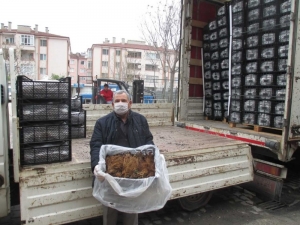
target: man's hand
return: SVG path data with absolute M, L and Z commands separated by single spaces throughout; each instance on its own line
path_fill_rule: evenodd
M 96 165 L 94 169 L 94 174 L 97 179 L 102 182 L 103 181 L 105 180 L 105 177 L 99 174 L 100 170 L 99 165 Z

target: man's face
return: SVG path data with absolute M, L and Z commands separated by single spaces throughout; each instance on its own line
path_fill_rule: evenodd
M 132 101 L 128 100 L 127 95 L 124 93 L 120 94 L 115 95 L 114 102 L 112 103 L 113 107 L 115 102 L 116 103 L 123 102 L 128 103 L 128 107 L 130 110 L 132 103 Z
M 104 90 L 108 90 L 108 86 L 104 86 Z

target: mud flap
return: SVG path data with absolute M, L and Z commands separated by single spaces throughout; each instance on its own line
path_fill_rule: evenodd
M 261 174 L 257 173 L 254 173 L 254 180 L 251 182 L 240 185 L 244 188 L 252 191 L 257 193 L 263 197 L 267 199 L 275 200 L 276 201 L 280 201 L 283 184 L 283 180 L 282 179 L 278 179 Z

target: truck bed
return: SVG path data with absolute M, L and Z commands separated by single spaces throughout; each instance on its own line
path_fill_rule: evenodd
M 174 152 L 183 152 L 192 150 L 196 149 L 205 151 L 206 148 L 215 148 L 229 145 L 230 146 L 239 144 L 243 143 L 240 141 L 232 140 L 227 138 L 217 137 L 209 134 L 196 132 L 191 130 L 181 128 L 172 126 L 160 126 L 156 127 L 149 127 L 153 135 L 155 145 L 159 148 L 161 153 L 167 157 L 171 156 Z M 86 139 L 76 139 L 72 140 L 72 161 L 68 163 L 76 164 L 77 163 L 90 162 L 90 148 L 89 144 L 92 133 L 88 131 Z
M 150 127 L 154 138 L 155 143 L 165 157 L 168 170 L 170 183 L 172 187 L 172 194 L 170 199 L 174 199 L 210 191 L 221 188 L 248 182 L 253 180 L 252 156 L 248 145 L 239 141 L 235 141 L 227 138 L 215 136 L 186 129 L 172 126 L 160 126 L 158 127 Z M 88 133 L 87 138 L 74 140 L 72 142 L 72 152 L 73 158 L 71 162 L 56 163 L 52 164 L 22 167 L 20 173 L 20 198 L 21 216 L 22 224 L 40 225 L 47 224 L 61 224 L 102 215 L 102 209 L 101 205 L 92 195 L 92 175 L 90 164 L 89 144 L 91 133 Z
M 236 127 L 231 127 L 228 123 L 220 121 L 206 120 L 197 120 L 195 121 L 180 121 L 180 125 L 192 130 L 201 131 L 199 132 L 210 134 L 215 136 L 219 136 L 229 138 L 235 140 L 243 141 L 244 143 L 248 143 L 252 145 L 256 145 L 262 147 L 268 148 L 278 154 L 280 153 L 280 143 L 282 139 L 282 130 L 273 128 L 274 129 L 262 127 L 262 131 L 258 132 L 253 129 L 253 126 L 249 125 L 241 124 L 235 124 Z

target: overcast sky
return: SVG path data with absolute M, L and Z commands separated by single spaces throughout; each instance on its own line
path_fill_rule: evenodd
M 125 38 L 125 40 L 143 40 L 138 27 L 143 16 L 147 9 L 147 5 L 151 5 L 160 0 L 70 0 L 8 0 L 1 3 L 0 22 L 8 26 L 8 21 L 12 22 L 12 29 L 16 29 L 18 25 L 27 25 L 34 29 L 36 23 L 39 27 L 39 31 L 45 31 L 45 27 L 48 27 L 50 33 L 70 37 L 72 52 L 83 52 L 93 44 L 102 43 L 106 37 L 111 41 L 112 37 L 116 37 L 116 42 L 121 42 L 121 38 Z

